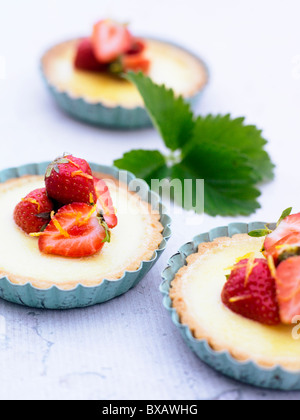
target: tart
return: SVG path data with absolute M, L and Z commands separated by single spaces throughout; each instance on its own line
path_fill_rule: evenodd
M 136 87 L 130 82 L 107 71 L 87 71 L 74 66 L 77 51 L 82 39 L 75 39 L 56 45 L 45 53 L 41 61 L 43 75 L 51 92 L 62 108 L 77 118 L 96 124 L 129 128 L 147 126 L 151 124 L 150 120 L 145 110 L 143 101 Z M 176 94 L 184 96 L 188 100 L 193 101 L 203 89 L 208 80 L 207 68 L 202 61 L 184 49 L 173 44 L 167 42 L 146 38 L 140 40 L 145 46 L 144 57 L 150 64 L 148 75 L 153 81 L 159 84 L 163 84 L 173 89 Z
M 42 188 L 44 184 L 44 165 L 38 166 L 33 165 L 29 171 L 30 175 L 17 176 L 21 171 L 13 169 L 8 172 L 14 175 L 0 185 L 0 202 L 3 207 L 0 216 L 2 235 L 7 239 L 0 244 L 1 252 L 0 262 L 1 282 L 1 297 L 11 301 L 37 307 L 64 308 L 87 306 L 108 300 L 123 293 L 136 284 L 146 273 L 156 261 L 165 247 L 167 238 L 170 233 L 167 225 L 170 221 L 137 195 L 129 190 L 127 185 L 117 180 L 118 172 L 115 168 L 93 166 L 101 170 L 92 174 L 103 179 L 108 180 L 109 190 L 117 210 L 118 224 L 111 232 L 110 242 L 105 244 L 101 250 L 90 256 L 81 258 L 67 258 L 62 256 L 43 253 L 39 248 L 39 238 L 25 234 L 15 223 L 12 216 L 17 203 L 31 191 Z
M 172 314 L 172 319 L 179 328 L 188 344 L 202 360 L 221 372 L 238 380 L 262 387 L 286 390 L 300 389 L 300 341 L 295 338 L 297 323 L 288 325 L 281 323 L 273 326 L 269 326 L 244 317 L 234 312 L 224 305 L 222 298 L 222 292 L 235 264 L 250 255 L 257 259 L 264 259 L 266 255 L 262 253 L 265 237 L 250 237 L 246 232 L 251 231 L 254 224 L 250 226 L 243 224 L 232 224 L 227 228 L 215 229 L 207 234 L 200 235 L 181 248 L 180 252 L 171 258 L 168 266 L 163 274 L 164 281 L 161 286 L 161 290 L 165 296 L 164 304 Z M 263 228 L 265 224 L 257 223 L 256 227 Z

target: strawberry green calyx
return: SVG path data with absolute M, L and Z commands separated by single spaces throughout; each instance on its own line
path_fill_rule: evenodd
M 288 259 L 296 256 L 300 256 L 300 244 L 296 245 L 287 245 L 284 247 L 282 249 L 281 253 L 279 253 L 278 260 L 279 264 L 280 263 Z
M 52 170 L 55 170 L 59 175 L 59 164 L 65 164 L 69 163 L 69 160 L 64 157 L 59 157 L 49 164 L 46 170 L 45 177 L 45 178 L 49 178 L 51 176 Z
M 287 209 L 283 211 L 283 212 L 276 225 L 277 228 L 283 220 L 290 215 L 291 215 L 292 210 L 293 208 L 291 207 Z
M 268 226 L 265 226 L 265 229 L 260 229 L 254 230 L 248 233 L 249 236 L 254 237 L 261 237 L 266 236 L 272 233 L 274 231 L 270 229 L 269 230 Z M 281 216 L 278 221 L 276 225 L 276 229 L 281 223 L 281 222 L 289 216 L 290 216 L 292 211 L 292 207 L 290 207 L 288 208 L 282 212 Z
M 249 236 L 252 237 L 257 237 L 255 238 L 267 236 L 269 234 L 273 232 L 272 230 L 265 228 L 267 229 L 262 229 L 254 230 L 248 233 Z
M 100 226 L 102 226 L 104 228 L 105 232 L 105 238 L 103 240 L 104 243 L 110 243 L 111 239 L 111 232 L 107 224 L 104 219 L 103 214 L 99 213 L 97 214 L 97 218 L 99 222 Z

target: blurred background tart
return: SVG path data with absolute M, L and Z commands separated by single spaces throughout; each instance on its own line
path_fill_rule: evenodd
M 56 45 L 48 50 L 42 58 L 42 72 L 49 88 L 60 106 L 70 114 L 84 121 L 100 125 L 112 126 L 118 128 L 136 128 L 151 125 L 150 120 L 144 108 L 143 101 L 136 87 L 120 75 L 129 71 L 141 71 L 146 74 L 157 84 L 164 84 L 178 94 L 192 102 L 197 99 L 208 81 L 208 74 L 205 64 L 197 57 L 183 48 L 168 42 L 147 38 L 137 38 L 132 36 L 126 26 L 108 20 L 97 22 L 90 37 L 71 40 Z

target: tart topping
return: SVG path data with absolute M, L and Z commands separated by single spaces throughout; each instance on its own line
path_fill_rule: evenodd
M 80 41 L 77 48 L 74 65 L 77 69 L 96 72 L 105 70 L 106 66 L 98 61 L 94 53 L 93 45 L 90 39 L 88 38 Z
M 41 252 L 66 257 L 79 258 L 93 255 L 101 250 L 106 242 L 110 242 L 110 229 L 116 227 L 118 221 L 108 187 L 104 181 L 93 176 L 91 168 L 85 160 L 77 158 L 71 155 L 67 155 L 53 161 L 46 170 L 45 179 L 46 188 L 35 190 L 24 198 L 16 207 L 14 213 L 14 219 L 16 223 L 23 231 L 31 236 L 39 238 L 39 248 Z
M 254 231 L 249 233 L 250 236 L 257 237 L 267 235 L 264 242 L 263 253 L 266 258 L 254 261 L 251 257 L 240 262 L 234 267 L 224 288 L 222 294 L 223 303 L 233 311 L 247 318 L 253 319 L 263 324 L 274 325 L 279 321 L 284 324 L 292 324 L 295 317 L 300 315 L 300 214 L 290 214 L 293 209 L 289 208 L 283 212 L 273 232 L 268 228 Z M 255 299 L 256 291 L 250 290 L 254 288 L 253 281 L 263 297 Z M 258 315 L 267 308 L 267 319 Z M 244 288 L 241 286 L 242 278 Z M 249 267 L 253 267 L 251 273 Z M 276 316 L 276 305 L 278 312 Z
M 300 235 L 300 214 L 294 214 L 288 216 L 280 222 L 275 230 L 267 236 L 264 245 L 265 250 L 267 250 L 274 245 L 291 234 L 294 233 L 299 233 Z
M 144 53 L 139 53 L 135 54 L 128 54 L 123 56 L 121 60 L 121 65 L 122 69 L 126 72 L 131 71 L 138 72 L 140 71 L 146 74 L 149 72 L 150 65 L 150 61 L 142 54 Z
M 113 204 L 109 191 L 108 187 L 103 180 L 97 180 L 95 184 L 96 193 L 97 197 L 97 212 L 101 215 L 108 226 L 108 228 L 113 228 L 117 225 L 118 221 Z
M 47 192 L 50 198 L 62 204 L 69 204 L 75 202 L 90 203 L 90 194 L 92 194 L 96 203 L 96 195 L 91 168 L 85 160 L 68 155 L 57 159 L 49 165 L 46 172 L 45 181 Z
M 222 300 L 226 307 L 238 314 L 244 317 L 266 325 L 274 326 L 280 324 L 279 312 L 276 294 L 275 280 L 272 276 L 266 259 L 250 259 L 241 261 L 235 265 L 226 283 L 222 292 Z
M 133 37 L 128 29 L 127 25 L 121 24 L 111 20 L 101 20 L 94 25 L 91 37 L 84 39 L 79 42 L 75 56 L 74 65 L 78 70 L 107 72 L 117 76 L 125 72 L 132 71 L 137 72 L 141 71 L 147 74 L 150 68 L 150 62 L 146 57 L 146 45 L 143 40 Z
M 95 56 L 100 63 L 110 63 L 117 59 L 120 55 L 127 53 L 131 49 L 133 42 L 132 37 L 126 25 L 120 24 L 111 20 L 102 20 L 94 25 L 92 39 Z
M 292 324 L 294 317 L 300 315 L 300 256 L 290 258 L 279 264 L 277 271 L 276 277 L 277 291 L 277 295 L 280 311 L 280 317 L 282 322 L 286 324 Z
M 39 248 L 42 253 L 51 254 L 67 257 L 78 258 L 92 255 L 100 251 L 104 246 L 106 235 L 106 231 L 96 216 L 94 209 L 91 210 L 91 206 L 84 203 L 73 203 L 60 208 L 56 215 L 52 217 L 51 221 L 43 233 L 41 233 L 39 239 Z
M 34 232 L 38 232 L 42 231 L 45 226 L 49 223 L 50 219 L 50 214 L 54 207 L 52 201 L 48 198 L 47 193 L 45 188 L 35 190 L 26 196 L 16 207 L 14 213 L 14 218 L 15 222 L 25 233 L 29 234 Z

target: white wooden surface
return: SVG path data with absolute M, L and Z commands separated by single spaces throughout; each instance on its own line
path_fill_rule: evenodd
M 0 27 L 0 169 L 21 164 L 52 159 L 66 151 L 107 165 L 131 148 L 164 149 L 158 134 L 153 130 L 122 133 L 88 126 L 75 121 L 63 114 L 54 104 L 43 86 L 39 72 L 39 58 L 46 48 L 59 41 L 88 33 L 95 20 L 106 16 L 131 22 L 131 29 L 137 33 L 150 34 L 178 42 L 193 50 L 206 60 L 211 72 L 211 80 L 197 113 L 231 113 L 235 116 L 246 116 L 248 122 L 263 128 L 265 137 L 269 140 L 268 150 L 277 166 L 275 181 L 262 187 L 261 208 L 250 220 L 275 220 L 283 208 L 293 205 L 295 210 L 300 210 L 299 182 L 300 90 L 299 2 L 295 0 L 210 1 L 196 0 L 58 0 L 12 0 L 8 2 L 1 0 Z M 169 257 L 196 234 L 234 220 L 249 221 L 244 218 L 231 219 L 206 217 L 200 226 L 185 226 L 175 216 L 172 239 L 166 252 L 153 270 L 138 287 L 122 297 L 103 305 L 81 310 L 51 312 L 20 307 L 0 300 L 0 399 L 172 399 L 299 399 L 300 393 L 284 393 L 259 390 L 225 378 L 203 364 L 185 345 L 162 305 L 162 299 L 158 290 L 160 275 Z

